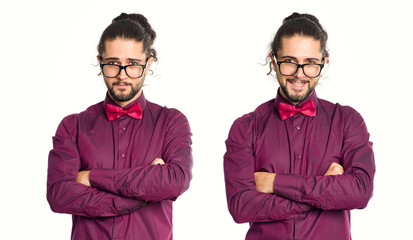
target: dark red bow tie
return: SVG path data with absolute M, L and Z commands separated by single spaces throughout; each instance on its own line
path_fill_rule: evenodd
M 281 119 L 284 120 L 289 118 L 292 116 L 297 113 L 301 113 L 308 116 L 315 116 L 316 114 L 316 108 L 312 100 L 306 102 L 301 106 L 300 107 L 288 104 L 282 103 L 280 101 L 279 106 L 279 111 Z
M 106 113 L 109 121 L 112 121 L 118 119 L 120 116 L 127 115 L 133 118 L 140 119 L 142 119 L 142 110 L 139 103 L 137 103 L 127 108 L 123 108 L 119 107 L 109 104 L 106 105 Z

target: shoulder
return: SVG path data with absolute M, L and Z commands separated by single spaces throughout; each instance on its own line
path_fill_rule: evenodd
M 171 108 L 154 103 L 147 100 L 146 99 L 147 108 L 151 114 L 157 116 L 162 117 L 173 118 L 178 117 L 182 117 L 186 118 L 184 114 L 182 112 L 175 108 Z
M 245 126 L 253 124 L 258 122 L 265 121 L 275 110 L 274 99 L 272 99 L 260 105 L 253 111 L 242 116 L 238 118 L 234 121 L 234 124 L 240 124 Z
M 230 130 L 228 139 L 236 140 L 237 139 L 252 139 L 253 135 L 262 131 L 266 124 L 266 123 L 270 117 L 274 117 L 275 110 L 274 99 L 272 99 L 260 105 L 252 112 L 246 114 L 236 119 L 232 125 Z
M 338 114 L 342 117 L 345 118 L 361 116 L 353 107 L 345 105 L 341 105 L 340 103 L 333 103 L 323 99 L 318 99 L 319 103 L 319 105 L 323 111 L 328 112 L 335 113 L 333 114 Z
M 64 121 L 68 121 L 75 122 L 73 121 L 81 122 L 86 120 L 90 120 L 92 118 L 100 117 L 100 116 L 104 115 L 103 101 L 101 102 L 100 102 L 90 106 L 85 110 L 79 113 L 71 114 L 64 118 Z
M 147 100 L 146 101 L 146 106 L 147 110 L 144 117 L 152 118 L 153 121 L 164 125 L 168 128 L 173 127 L 184 125 L 189 129 L 189 123 L 187 118 L 182 112 L 175 108 L 171 108 L 154 103 Z
M 56 133 L 57 136 L 62 135 L 74 135 L 79 127 L 79 125 L 81 125 L 86 122 L 88 122 L 92 119 L 96 119 L 98 117 L 104 116 L 103 106 L 103 102 L 99 102 L 99 103 L 93 105 L 89 107 L 85 110 L 79 113 L 77 113 L 71 114 L 63 118 L 63 119 L 59 125 L 59 126 Z
M 343 127 L 345 131 L 362 127 L 365 128 L 365 123 L 363 118 L 359 112 L 352 107 L 351 106 L 343 105 L 336 103 L 335 104 L 325 100 L 319 98 L 319 102 L 322 110 L 329 118 L 330 119 L 335 122 L 340 122 Z

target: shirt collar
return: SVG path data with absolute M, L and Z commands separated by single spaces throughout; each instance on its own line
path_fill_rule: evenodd
M 135 100 L 124 107 L 125 108 L 127 108 L 133 105 L 134 104 L 139 103 L 142 110 L 143 111 L 145 110 L 146 106 L 146 99 L 142 90 L 142 94 Z M 107 104 L 110 104 L 115 106 L 122 107 L 115 103 L 109 96 L 107 92 L 104 102 L 103 107 L 105 108 Z
M 312 100 L 317 109 L 318 105 L 318 98 L 315 90 L 312 94 L 303 101 L 298 104 L 297 106 L 301 106 L 306 102 Z M 291 105 L 293 105 L 292 104 L 282 97 L 280 93 L 280 88 L 278 88 L 277 95 L 274 101 L 275 103 L 275 107 L 278 112 L 278 107 L 280 102 L 285 103 Z

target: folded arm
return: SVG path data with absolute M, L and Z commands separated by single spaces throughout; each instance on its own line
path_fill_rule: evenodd
M 189 188 L 189 184 L 192 177 L 191 173 L 192 165 L 191 140 L 191 134 L 188 122 L 181 113 L 168 121 L 168 125 L 163 146 L 161 159 L 166 164 L 155 164 L 150 165 L 124 169 L 92 169 L 90 172 L 90 183 L 93 187 L 126 197 L 130 197 L 142 200 L 153 201 L 170 200 L 174 200 L 185 191 Z M 155 160 L 155 163 L 161 162 Z
M 86 186 L 77 182 L 77 178 L 80 167 L 80 162 L 78 150 L 75 140 L 76 138 L 76 128 L 68 122 L 72 122 L 73 118 L 67 118 L 62 121 L 53 140 L 54 148 L 50 151 L 49 158 L 47 184 L 47 199 L 53 212 L 66 213 L 90 217 L 102 217 L 123 215 L 131 212 L 145 205 L 147 202 L 117 195 Z
M 274 193 L 274 184 L 276 173 L 262 172 L 255 172 L 254 174 L 257 191 L 264 193 Z M 342 166 L 335 162 L 332 162 L 329 166 L 329 167 L 323 176 L 341 175 L 345 172 Z
M 226 141 L 227 151 L 224 157 L 224 168 L 228 208 L 235 221 L 239 223 L 246 222 L 266 222 L 279 220 L 292 219 L 314 208 L 304 203 L 299 203 L 275 194 L 269 194 L 263 193 L 257 190 L 257 186 L 255 180 L 255 161 L 252 144 L 251 132 L 237 120 L 232 127 L 229 134 L 228 140 Z
M 317 208 L 325 210 L 347 210 L 366 207 L 368 202 L 372 195 L 375 168 L 372 144 L 369 140 L 369 135 L 365 123 L 359 114 L 354 111 L 346 121 L 343 145 L 341 155 L 341 162 L 344 169 L 344 174 L 325 176 L 307 176 L 287 174 L 277 174 L 274 183 L 274 193 L 294 201 L 305 203 Z

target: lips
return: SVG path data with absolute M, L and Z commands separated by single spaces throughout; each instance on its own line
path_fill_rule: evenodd
M 297 87 L 300 88 L 304 86 L 308 83 L 310 82 L 308 80 L 298 79 L 287 79 L 287 80 L 293 87 Z
M 128 89 L 130 85 L 132 85 L 131 83 L 123 82 L 115 82 L 117 83 L 113 83 L 113 87 L 116 87 L 118 90 L 123 91 L 127 90 Z
M 131 85 L 131 83 L 123 82 L 117 82 L 112 84 L 114 85 L 112 86 L 127 86 Z

